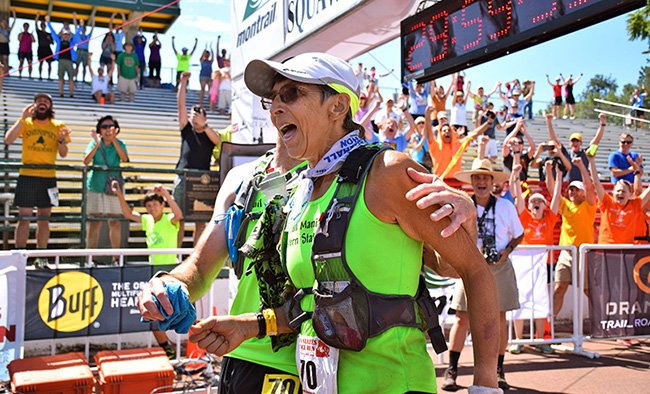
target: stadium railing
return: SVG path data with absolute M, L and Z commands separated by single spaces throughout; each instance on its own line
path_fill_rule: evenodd
M 26 220 L 32 222 L 39 220 L 46 220 L 54 224 L 58 223 L 65 225 L 52 226 L 51 246 L 59 248 L 86 248 L 86 232 L 88 221 L 122 220 L 128 223 L 128 219 L 102 216 L 88 216 L 87 211 L 87 178 L 90 170 L 99 171 L 120 171 L 125 181 L 123 189 L 126 200 L 137 212 L 146 212 L 142 203 L 143 196 L 156 185 L 161 183 L 171 194 L 175 176 L 188 174 L 188 170 L 123 166 L 118 168 L 111 168 L 99 166 L 67 165 L 30 165 L 12 161 L 2 160 L 0 164 L 0 192 L 0 203 L 4 204 L 4 211 L 0 217 L 0 231 L 8 233 L 14 230 L 11 225 L 20 220 Z M 57 186 L 59 190 L 59 205 L 52 208 L 52 213 L 51 217 L 19 216 L 17 209 L 12 209 L 11 204 L 14 194 L 20 168 L 49 169 L 56 169 Z M 208 222 L 211 211 L 203 217 L 184 217 L 185 223 Z M 134 243 L 144 245 L 144 237 L 137 237 L 129 240 Z M 4 240 L 4 250 L 9 249 L 9 241 L 5 235 Z M 201 173 L 215 173 L 208 171 L 195 171 Z M 138 224 L 134 224 L 137 232 Z

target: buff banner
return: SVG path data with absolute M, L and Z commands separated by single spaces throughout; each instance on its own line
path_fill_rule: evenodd
M 549 316 L 550 309 L 549 298 L 547 283 L 547 270 L 546 263 L 549 255 L 548 251 L 531 249 L 532 250 L 515 250 L 510 256 L 517 280 L 517 285 L 519 292 L 519 300 L 521 308 L 507 313 L 509 319 L 518 319 L 545 318 Z
M 613 337 L 650 335 L 650 250 L 620 249 L 622 250 L 592 250 L 585 255 L 588 267 L 589 298 L 591 330 L 591 336 L 604 338 Z
M 23 326 L 25 309 L 24 310 L 25 289 L 25 265 L 26 261 L 25 257 L 17 253 L 11 254 L 7 254 L 3 253 L 0 257 L 0 381 L 4 381 L 9 380 L 9 375 L 7 370 L 7 366 L 12 360 L 22 358 L 21 350 L 25 331 Z
M 154 267 L 150 265 L 131 265 L 122 267 L 101 267 L 84 269 L 31 270 L 27 274 L 27 290 L 25 300 L 25 340 L 48 339 L 148 331 L 154 329 L 154 324 L 141 323 L 139 310 L 136 305 L 136 298 L 141 288 L 153 275 Z M 162 266 L 156 265 L 155 270 L 171 270 L 174 266 Z

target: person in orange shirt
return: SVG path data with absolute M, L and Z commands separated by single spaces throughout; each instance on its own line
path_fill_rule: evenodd
M 563 197 L 560 203 L 560 213 L 562 217 L 562 222 L 559 245 L 564 246 L 572 245 L 577 248 L 584 243 L 594 243 L 594 233 L 593 229 L 596 215 L 596 195 L 588 172 L 581 158 L 577 157 L 572 160 L 572 165 L 579 168 L 583 181 L 572 181 L 568 188 L 568 198 Z M 554 314 L 556 317 L 562 307 L 565 293 L 572 282 L 572 254 L 566 250 L 561 250 L 555 270 L 555 285 L 553 298 Z M 552 170 L 546 178 L 548 190 L 555 190 L 556 182 L 561 182 L 561 178 L 555 178 Z M 586 271 L 585 273 L 585 293 L 588 293 Z
M 650 186 L 638 197 L 634 197 L 632 185 L 627 181 L 622 179 L 616 182 L 612 195 L 606 192 L 599 179 L 596 167 L 595 156 L 588 156 L 591 174 L 597 195 L 600 201 L 599 205 L 601 212 L 601 221 L 599 232 L 598 243 L 603 244 L 632 244 L 634 241 L 636 227 L 639 217 L 644 215 L 643 208 L 650 200 Z M 635 171 L 635 177 L 640 183 L 640 165 L 632 161 Z
M 472 140 L 486 131 L 489 125 L 486 123 L 475 129 L 465 137 L 459 138 L 457 134 L 449 124 L 442 124 L 439 129 L 439 132 L 434 136 L 433 130 L 431 122 L 425 122 L 425 133 L 428 143 L 429 150 L 433 164 L 433 173 L 441 178 L 461 147 L 464 141 L 468 139 Z M 444 176 L 447 178 L 453 178 L 456 173 L 461 170 L 462 160 L 459 158 L 450 171 Z M 425 119 L 431 119 L 431 115 L 435 109 L 433 106 L 427 106 L 425 113 Z
M 553 230 L 559 216 L 559 209 L 561 198 L 561 183 L 556 181 L 550 206 L 544 196 L 540 193 L 533 193 L 528 200 L 528 210 L 526 206 L 519 178 L 522 167 L 519 163 L 513 167 L 510 180 L 511 193 L 516 197 L 516 207 L 519 218 L 524 228 L 524 238 L 521 245 L 553 245 Z M 545 318 L 538 318 L 534 320 L 537 338 L 543 338 Z M 514 321 L 515 335 L 518 340 L 523 337 L 524 320 L 518 319 Z M 544 344 L 539 344 L 534 347 L 544 353 L 555 353 L 552 348 Z M 523 346 L 519 344 L 512 344 L 509 349 L 510 353 L 519 354 Z M 555 174 L 561 180 L 562 174 L 555 162 Z M 552 263 L 547 260 L 548 271 L 547 279 L 552 272 Z M 547 162 L 547 172 L 552 171 L 553 162 Z
M 635 228 L 634 244 L 650 244 L 650 204 L 643 205 L 643 215 L 639 215 Z M 633 185 L 634 192 L 634 196 L 640 196 L 643 191 L 643 186 L 641 180 L 644 172 L 641 166 L 643 163 L 643 158 L 638 155 L 638 174 L 635 174 L 635 181 Z M 629 162 L 632 162 L 631 158 Z

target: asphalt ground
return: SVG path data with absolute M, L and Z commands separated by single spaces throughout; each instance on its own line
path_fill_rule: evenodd
M 593 359 L 563 351 L 557 351 L 553 354 L 544 354 L 527 345 L 519 355 L 506 352 L 504 366 L 506 380 L 511 387 L 506 393 L 623 393 L 627 394 L 650 393 L 650 338 L 638 338 L 639 346 L 627 346 L 610 339 L 603 339 L 584 341 L 583 350 L 600 354 L 598 358 Z M 467 388 L 472 384 L 473 356 L 471 347 L 466 347 L 460 355 L 457 383 L 461 388 L 458 393 L 467 392 Z M 441 389 L 444 371 L 448 365 L 437 362 L 440 358 L 431 351 L 435 365 L 439 393 L 450 393 Z M 565 343 L 565 347 L 573 348 L 572 343 Z M 445 354 L 445 361 L 448 362 L 448 355 Z

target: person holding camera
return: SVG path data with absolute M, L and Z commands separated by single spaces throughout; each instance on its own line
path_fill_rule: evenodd
M 504 168 L 511 172 L 514 164 L 522 164 L 522 170 L 520 174 L 520 179 L 525 182 L 528 178 L 528 169 L 531 163 L 534 162 L 534 155 L 536 147 L 535 143 L 531 135 L 527 133 L 525 120 L 521 117 L 515 119 L 514 129 L 508 130 L 509 133 L 503 141 L 502 155 Z M 525 150 L 524 139 L 524 135 L 530 146 Z M 515 155 L 519 155 L 519 161 L 514 160 Z
M 518 309 L 520 307 L 515 273 L 509 255 L 524 238 L 524 230 L 514 205 L 508 201 L 490 194 L 494 183 L 501 183 L 508 179 L 508 175 L 500 171 L 493 170 L 491 161 L 487 159 L 475 159 L 471 171 L 460 171 L 454 176 L 461 182 L 471 184 L 474 192 L 472 198 L 477 208 L 478 246 L 496 280 L 499 300 L 499 309 L 500 337 L 497 376 L 499 387 L 504 390 L 509 388 L 504 375 L 503 364 L 508 338 L 506 319 L 506 311 Z M 465 338 L 469 324 L 465 291 L 464 286 L 460 286 L 453 298 L 451 307 L 456 310 L 456 319 L 450 331 L 450 343 L 449 347 L 450 365 L 444 374 L 444 379 L 441 389 L 454 392 L 460 388 L 456 384 L 459 357 L 464 346 Z
M 484 115 L 482 115 L 479 122 L 481 124 L 488 123 L 488 127 L 484 134 L 490 138 L 487 144 L 485 154 L 488 156 L 492 163 L 496 163 L 498 156 L 498 152 L 496 138 L 496 129 L 502 131 L 516 124 L 516 120 L 509 123 L 500 123 L 495 112 L 493 110 L 494 105 L 490 102 L 487 102 L 485 107 L 486 111 Z
M 530 167 L 538 167 L 539 181 L 545 181 L 547 174 L 547 168 L 546 163 L 551 161 L 552 165 L 551 169 L 553 172 L 554 177 L 556 165 L 563 174 L 572 168 L 571 162 L 565 155 L 562 150 L 558 149 L 558 145 L 555 141 L 551 140 L 547 143 L 542 143 L 538 145 L 534 156 L 534 160 Z M 542 157 L 543 152 L 546 153 L 546 157 Z
M 204 108 L 198 105 L 193 106 L 189 112 L 189 117 L 186 105 L 186 94 L 187 86 L 191 73 L 186 71 L 179 74 L 180 83 L 177 95 L 177 101 L 179 125 L 181 136 L 181 147 L 179 160 L 176 166 L 176 170 L 192 169 L 209 171 L 214 147 L 221 144 L 220 135 L 208 125 L 206 112 Z M 185 207 L 183 203 L 185 199 L 185 176 L 177 175 L 174 181 L 173 198 L 183 211 Z M 205 226 L 205 222 L 196 222 L 193 238 L 196 243 Z M 178 247 L 182 247 L 182 242 L 184 234 L 184 221 L 181 221 L 178 237 Z

